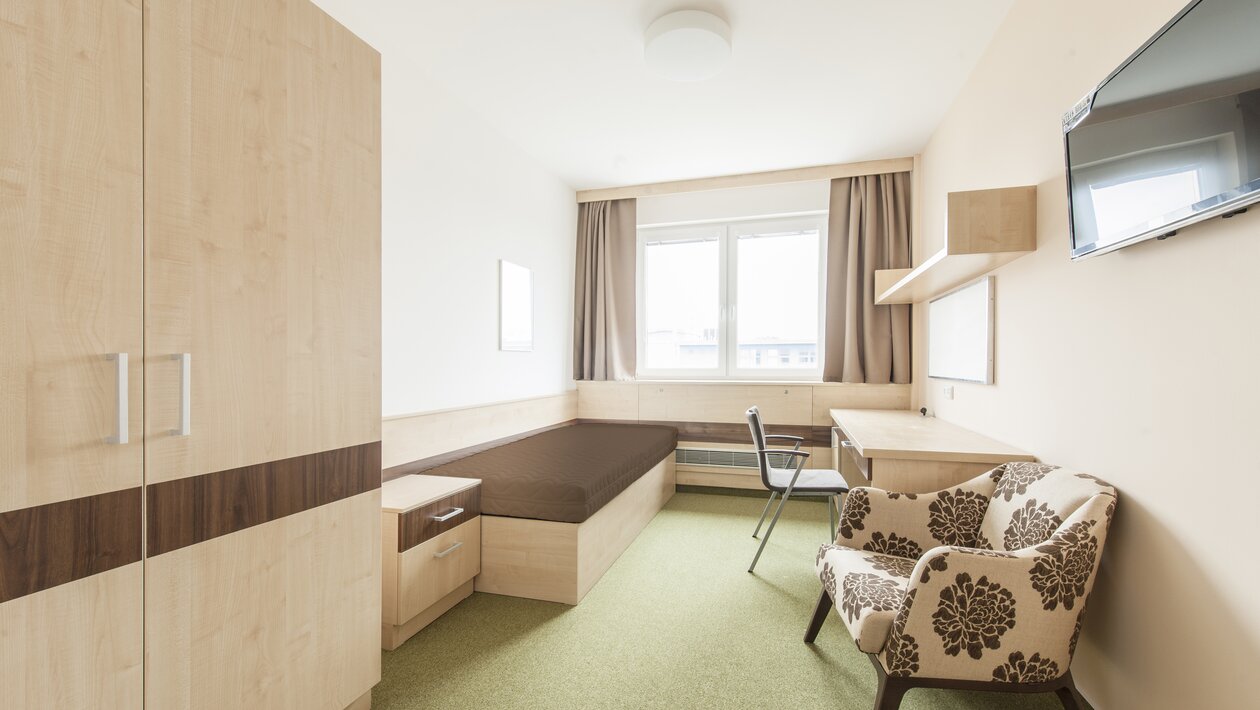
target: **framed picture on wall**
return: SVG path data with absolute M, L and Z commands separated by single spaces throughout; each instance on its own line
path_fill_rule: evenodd
M 500 351 L 533 351 L 532 304 L 532 271 L 526 267 L 504 260 L 500 260 L 500 315 L 499 332 Z

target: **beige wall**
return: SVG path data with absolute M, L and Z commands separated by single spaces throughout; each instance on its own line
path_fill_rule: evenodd
M 944 400 L 941 383 L 925 379 L 923 308 L 916 309 L 916 397 L 940 416 L 1030 451 L 1042 459 L 1094 472 L 1119 486 L 1122 501 L 1074 670 L 1085 695 L 1099 708 L 1237 708 L 1255 702 L 1254 668 L 1260 667 L 1260 606 L 1254 601 L 1260 577 L 1252 558 L 1260 475 L 1255 446 L 1260 439 L 1260 281 L 1251 270 L 1260 260 L 1260 211 L 1191 227 L 1170 241 L 1148 243 L 1080 263 L 1069 263 L 1060 116 L 1181 8 L 1185 1 L 1020 0 L 1014 7 L 970 80 L 923 153 L 925 208 L 916 255 L 921 259 L 941 247 L 944 197 L 948 191 L 1025 184 L 1039 184 L 1039 251 L 1002 268 L 997 275 L 996 386 L 956 385 L 956 399 Z

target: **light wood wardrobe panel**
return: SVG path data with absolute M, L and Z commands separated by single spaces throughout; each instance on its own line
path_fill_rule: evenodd
M 143 477 L 142 406 L 142 15 L 138 0 L 86 0 L 82 1 L 0 0 L 0 706 L 36 710 L 71 708 L 139 709 L 142 705 L 142 596 L 140 492 Z M 115 364 L 104 355 L 129 354 L 125 445 L 105 442 L 119 430 Z
M 380 489 L 154 557 L 146 561 L 146 707 L 167 710 L 221 710 L 229 708 L 266 708 L 270 710 L 343 710 L 380 680 L 381 528 Z
M 0 707 L 34 710 L 77 708 L 140 710 L 143 700 L 142 635 L 142 564 L 137 562 L 0 604 Z
M 146 3 L 146 313 L 147 483 L 154 483 L 380 440 L 380 183 L 379 54 L 306 0 L 165 0 Z M 180 366 L 171 355 L 191 352 L 191 436 L 172 436 L 179 422 Z
M 54 3 L 43 0 L 5 0 L 0 3 L 0 512 L 139 486 L 142 481 L 141 405 L 142 137 L 141 12 L 137 1 L 111 0 Z M 114 366 L 104 355 L 117 352 L 129 353 L 129 445 L 106 444 L 117 427 Z
M 306 0 L 147 0 L 146 5 L 146 459 L 148 556 L 145 563 L 145 706 L 173 710 L 256 708 L 341 710 L 365 695 L 380 678 L 380 462 L 380 55 Z M 191 415 L 188 435 L 172 435 L 180 420 L 180 364 L 170 357 L 191 353 Z

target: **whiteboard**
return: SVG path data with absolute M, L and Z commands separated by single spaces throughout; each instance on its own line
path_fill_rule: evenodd
M 928 310 L 928 375 L 932 378 L 968 381 L 993 384 L 993 277 L 989 276 L 956 290 L 930 302 Z

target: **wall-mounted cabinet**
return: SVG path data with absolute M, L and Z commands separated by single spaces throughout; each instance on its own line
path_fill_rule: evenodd
M 892 269 L 875 271 L 876 304 L 908 304 L 922 302 L 952 290 L 1036 249 L 1036 186 L 1017 187 L 949 193 L 945 247 L 914 269 Z

